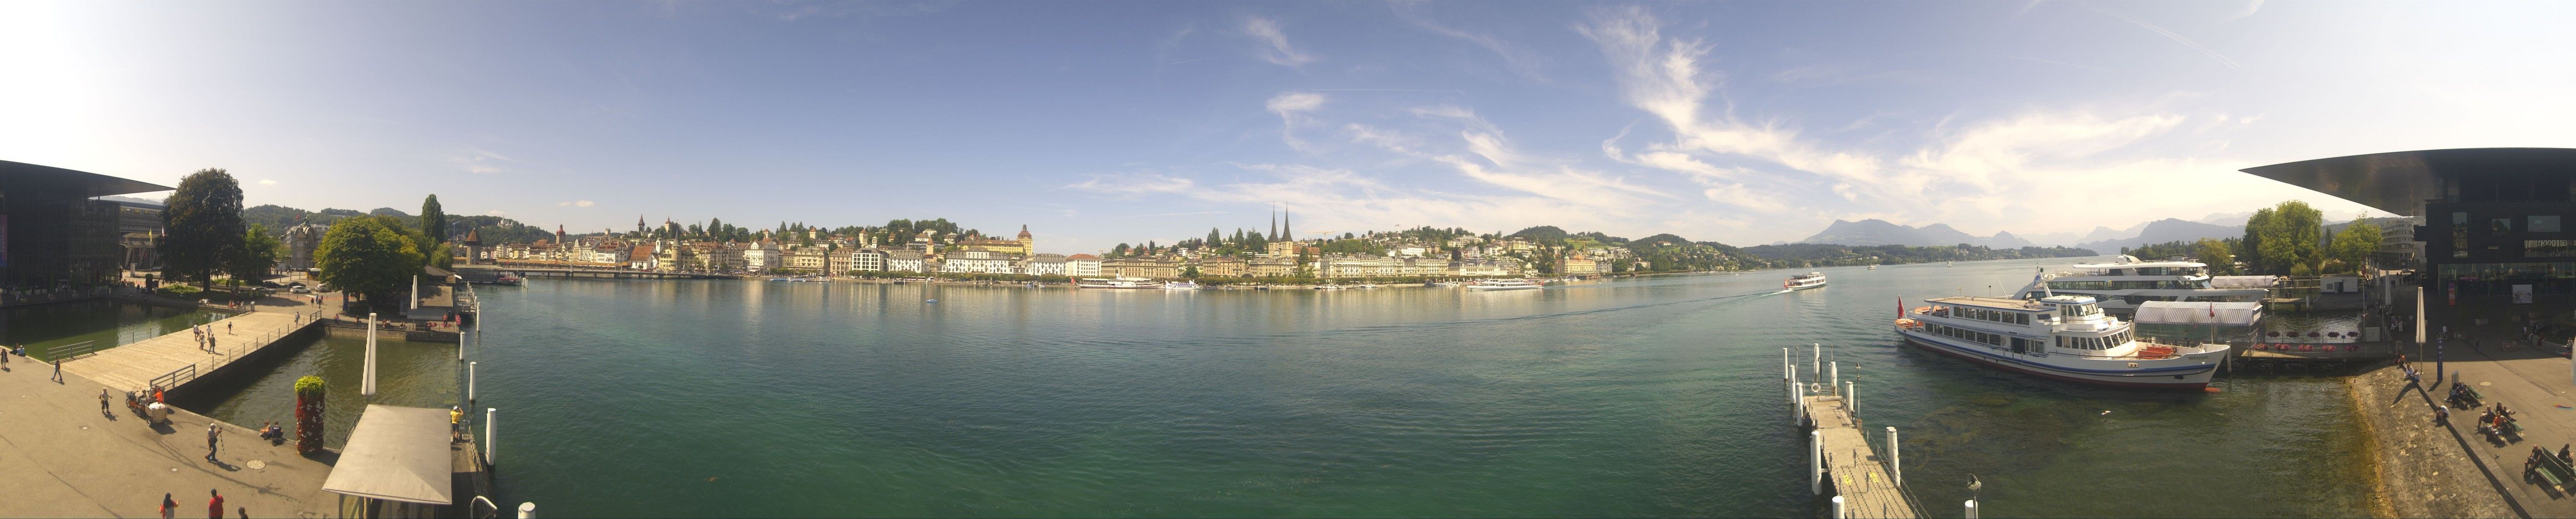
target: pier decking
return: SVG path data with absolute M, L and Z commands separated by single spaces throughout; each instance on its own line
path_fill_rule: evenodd
M 1838 365 L 1822 361 L 1823 355 L 1819 346 L 1814 367 L 1819 383 L 1802 381 L 1798 375 L 1800 364 L 1792 360 L 1788 348 L 1783 350 L 1783 381 L 1787 383 L 1794 421 L 1808 431 L 1807 445 L 1812 490 L 1819 499 L 1830 499 L 1826 516 L 1837 518 L 1877 518 L 1908 519 L 1926 516 L 1921 507 L 1905 490 L 1902 483 L 1902 467 L 1896 428 L 1885 427 L 1890 457 L 1882 457 L 1867 440 L 1871 432 L 1856 415 L 1851 384 L 1840 381 Z
M 121 391 L 142 391 L 154 386 L 174 388 L 201 375 L 213 372 L 245 356 L 258 352 L 288 336 L 312 326 L 330 311 L 321 306 L 288 304 L 291 300 L 270 297 L 273 306 L 262 306 L 260 310 L 231 316 L 211 323 L 216 346 L 212 352 L 200 347 L 192 332 L 182 331 L 102 350 L 62 363 L 65 371 Z

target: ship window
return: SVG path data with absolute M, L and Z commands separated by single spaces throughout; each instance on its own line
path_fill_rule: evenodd
M 2066 337 L 2061 336 L 2056 338 L 2056 343 L 2057 347 L 2062 348 L 2067 348 L 2067 344 Z
M 2029 325 L 2031 322 L 2031 314 L 2016 314 L 2016 323 L 2022 325 Z

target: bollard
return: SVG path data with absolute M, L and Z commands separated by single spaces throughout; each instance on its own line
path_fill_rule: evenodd
M 469 362 L 469 380 L 468 403 L 472 403 L 476 401 L 476 365 L 480 363 L 478 362 Z
M 1813 359 L 1816 375 L 1820 377 L 1824 375 L 1823 366 L 1821 359 L 1821 348 L 1820 343 L 1810 343 L 1813 350 Z
M 1835 519 L 1843 519 L 1847 517 L 1845 506 L 1845 497 L 1838 495 L 1831 498 L 1833 510 L 1832 517 Z
M 368 329 L 363 360 L 361 390 L 362 396 L 373 396 L 376 392 L 376 346 L 377 314 L 371 311 L 368 315 Z
M 1784 380 L 1791 377 L 1794 370 L 1792 362 L 1790 358 L 1790 353 L 1788 348 L 1783 348 L 1783 358 Z
M 536 519 L 536 505 L 532 502 L 523 502 L 518 508 L 518 513 L 517 517 L 520 519 Z
M 1965 519 L 1978 519 L 1978 504 L 1976 500 L 1972 499 L 1965 502 Z
M 1841 386 L 1839 378 L 1838 361 L 1828 364 L 1829 373 L 1828 386 L 1828 390 L 1839 390 Z
M 1821 443 L 1821 431 L 1811 431 L 1811 494 L 1821 495 L 1823 482 L 1822 475 L 1823 471 Z
M 1902 487 L 1901 450 L 1898 442 L 1899 438 L 1897 429 L 1889 425 L 1886 429 L 1888 437 L 1887 443 L 1891 452 L 1891 467 L 1893 483 L 1897 486 Z
M 1847 412 L 1856 415 L 1856 394 L 1853 390 L 1856 382 L 1844 382 L 1843 398 L 1844 406 Z
M 482 452 L 486 466 L 493 466 L 494 452 L 496 445 L 494 434 L 494 420 L 497 410 L 496 408 L 488 408 L 485 422 L 486 430 L 484 434 L 484 448 Z

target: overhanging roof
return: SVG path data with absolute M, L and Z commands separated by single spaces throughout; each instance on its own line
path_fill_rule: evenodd
M 175 190 L 175 188 L 111 176 L 54 167 L 0 160 L 0 192 L 6 192 L 8 196 L 42 200 L 87 198 L 103 196 Z
M 2241 171 L 2331 195 L 2399 215 L 2419 216 L 2423 201 L 2439 197 L 2434 179 L 2436 172 L 2529 172 L 2576 173 L 2576 148 L 2461 148 L 2391 152 L 2309 160 L 2249 168 Z
M 363 411 L 331 473 L 323 484 L 323 490 L 349 496 L 438 505 L 452 504 L 453 463 L 450 443 L 448 410 L 369 404 Z

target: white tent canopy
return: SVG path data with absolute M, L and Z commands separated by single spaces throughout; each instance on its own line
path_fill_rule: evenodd
M 2149 301 L 2141 304 L 2133 318 L 2134 322 L 2144 324 L 2175 324 L 2231 326 L 2251 326 L 2261 317 L 2262 304 L 2253 302 L 2209 302 Z
M 324 483 L 323 490 L 348 496 L 437 505 L 453 504 L 453 461 L 450 446 L 450 422 L 447 410 L 370 404 L 364 410 L 336 464 Z

